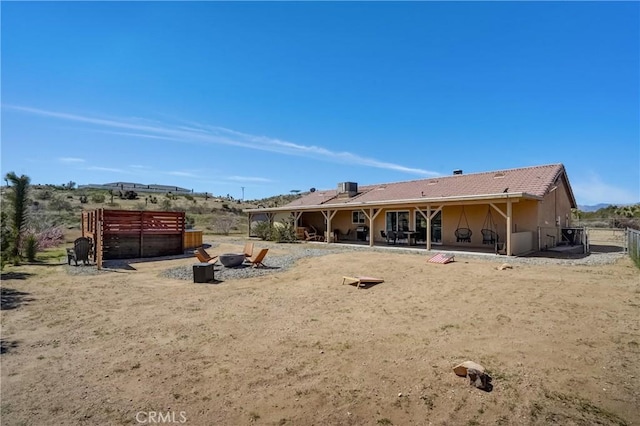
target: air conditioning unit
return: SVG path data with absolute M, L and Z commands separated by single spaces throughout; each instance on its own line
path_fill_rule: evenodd
M 358 191 L 357 183 L 353 182 L 342 182 L 338 184 L 338 194 L 347 193 L 351 196 L 356 195 Z

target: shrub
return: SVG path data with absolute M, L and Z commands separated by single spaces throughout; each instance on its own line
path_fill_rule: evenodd
M 120 198 L 123 198 L 129 200 L 134 200 L 138 199 L 138 195 L 135 191 L 129 190 L 124 193 L 124 195 Z
M 10 249 L 12 244 L 13 238 L 12 232 L 9 223 L 9 219 L 7 214 L 5 211 L 1 211 L 0 214 L 0 270 L 3 270 L 5 263 L 9 260 L 10 254 Z
M 70 211 L 72 210 L 72 206 L 70 202 L 63 198 L 58 196 L 54 196 L 49 202 L 49 208 L 56 211 L 61 212 L 66 211 Z
M 39 191 L 36 196 L 37 199 L 42 200 L 47 200 L 51 199 L 53 195 L 51 191 L 47 190 L 42 190 L 44 191 Z
M 263 240 L 271 240 L 272 227 L 268 221 L 264 221 L 262 222 L 258 222 L 253 225 L 253 234 L 262 239 Z
M 105 194 L 103 193 L 95 193 L 91 195 L 91 201 L 94 203 L 104 203 L 106 198 Z
M 45 249 L 58 246 L 64 241 L 64 235 L 62 227 L 58 226 L 51 226 L 39 232 L 35 232 L 34 234 L 37 240 L 37 245 L 38 249 Z
M 195 218 L 191 216 L 185 216 L 185 228 L 188 229 L 193 229 L 193 228 L 195 224 Z
M 236 217 L 229 215 L 221 215 L 213 219 L 215 220 L 213 224 L 215 229 L 220 233 L 224 235 L 229 235 L 231 229 L 236 225 L 237 219 Z
M 30 263 L 35 261 L 36 254 L 38 250 L 38 243 L 36 235 L 32 233 L 28 233 L 24 241 L 25 247 L 25 253 L 27 258 Z
M 79 198 L 80 203 L 85 204 L 88 202 L 88 199 L 86 195 L 81 195 Z
M 295 242 L 297 239 L 295 228 L 292 219 L 280 222 L 273 227 L 271 234 L 271 240 L 278 242 Z

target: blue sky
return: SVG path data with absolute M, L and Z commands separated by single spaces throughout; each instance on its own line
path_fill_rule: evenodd
M 31 2 L 1 2 L 2 173 L 28 174 L 34 183 L 101 183 L 124 181 L 173 185 L 223 195 L 253 199 L 299 190 L 335 188 L 342 180 L 368 184 L 447 175 L 457 168 L 467 173 L 563 162 L 579 204 L 640 202 L 640 2 Z

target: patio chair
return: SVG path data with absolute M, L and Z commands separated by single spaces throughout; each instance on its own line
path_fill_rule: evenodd
M 490 229 L 481 229 L 481 234 L 482 232 L 483 239 L 482 243 L 485 244 L 489 244 L 494 245 L 499 241 L 499 237 L 497 233 L 494 231 Z
M 75 240 L 73 249 L 67 249 L 68 263 L 70 266 L 72 258 L 75 262 L 75 266 L 78 266 L 78 261 L 82 261 L 84 265 L 89 265 L 89 256 L 92 249 L 92 241 L 88 238 L 84 237 L 80 237 Z
M 264 267 L 266 266 L 263 263 L 263 259 L 264 259 L 269 249 L 267 248 L 262 248 L 256 255 L 251 257 L 247 259 L 249 263 L 251 263 L 253 268 Z
M 471 243 L 471 241 L 472 231 L 468 228 L 459 228 L 455 230 L 456 241 L 459 242 L 466 242 Z
M 386 231 L 386 240 L 387 244 L 396 244 L 398 237 L 398 236 L 395 231 L 388 230 L 390 231 Z
M 193 251 L 198 260 L 202 263 L 216 263 L 218 259 L 217 255 L 213 256 L 209 255 L 204 248 L 197 248 Z
M 323 241 L 323 237 L 314 232 L 311 233 L 305 229 L 304 232 L 305 237 L 305 241 Z
M 345 240 L 350 240 L 352 230 L 350 229 L 348 229 L 346 233 L 344 233 L 338 229 L 337 231 L 338 233 L 338 240 L 341 241 Z
M 245 258 L 248 258 L 252 256 L 254 247 L 254 243 L 249 241 L 248 240 L 245 244 L 243 251 Z

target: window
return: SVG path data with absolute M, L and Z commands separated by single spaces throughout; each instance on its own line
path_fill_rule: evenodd
M 365 224 L 366 222 L 366 217 L 363 211 L 353 211 L 352 214 L 352 223 L 355 224 Z

